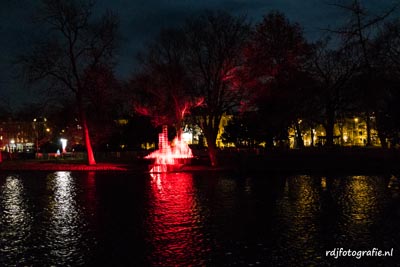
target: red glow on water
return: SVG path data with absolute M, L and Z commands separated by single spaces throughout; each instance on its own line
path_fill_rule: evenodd
M 86 174 L 88 175 L 87 178 L 87 183 L 90 188 L 93 188 L 95 185 L 95 173 L 94 171 L 90 171 Z
M 151 262 L 156 266 L 205 266 L 204 259 L 209 250 L 205 244 L 205 240 L 201 228 L 202 222 L 202 218 L 198 209 L 199 205 L 196 196 L 196 191 L 193 182 L 193 174 L 180 172 L 181 173 L 152 173 L 150 200 L 151 205 L 148 224 L 152 226 L 149 230 L 150 240 L 154 249 L 151 254 Z
M 193 158 L 192 152 L 187 143 L 180 139 L 181 138 L 176 137 L 170 145 L 168 138 L 168 133 L 167 126 L 163 126 L 162 133 L 159 134 L 159 149 L 146 156 L 145 158 L 155 160 L 150 172 L 165 172 L 178 169 L 185 164 L 188 159 Z
M 87 173 L 87 177 L 85 180 L 86 189 L 85 190 L 85 203 L 84 207 L 86 211 L 90 214 L 95 214 L 96 212 L 96 177 L 96 172 L 94 171 L 90 171 L 88 172 Z

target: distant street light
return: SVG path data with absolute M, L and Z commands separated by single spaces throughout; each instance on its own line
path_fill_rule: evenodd
M 356 145 L 357 143 L 357 139 L 356 141 L 357 137 L 357 128 L 358 118 L 354 118 L 353 133 L 353 145 Z
M 38 129 L 37 120 L 38 119 L 34 118 L 33 121 L 34 122 L 33 127 L 35 131 L 36 150 L 36 155 L 37 157 L 37 153 L 39 152 L 39 133 Z

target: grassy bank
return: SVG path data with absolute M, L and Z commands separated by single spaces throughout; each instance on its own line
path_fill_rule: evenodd
M 324 172 L 383 173 L 383 172 L 400 173 L 400 150 L 388 150 L 377 148 L 334 148 L 330 149 L 316 148 L 312 149 L 292 150 L 242 150 L 238 149 L 220 150 L 218 156 L 220 165 L 219 168 L 211 168 L 208 158 L 204 155 L 194 158 L 190 166 L 184 166 L 183 171 L 219 170 L 252 171 L 256 172 L 271 171 L 302 173 Z M 8 160 L 0 163 L 0 170 L 27 171 L 36 170 L 55 171 L 148 171 L 151 162 L 138 157 L 126 160 L 112 158 L 108 159 L 103 159 L 97 164 L 93 166 L 86 165 L 84 160 L 80 159 L 24 160 Z
M 393 172 L 399 172 L 400 168 L 400 151 L 376 148 L 332 148 L 330 149 L 315 148 L 311 149 L 289 150 L 253 151 L 237 151 L 237 153 L 229 153 L 221 151 L 220 157 L 222 165 L 228 165 L 241 170 L 256 171 L 272 170 L 275 171 L 286 171 L 310 173 L 315 172 L 366 172 L 370 173 Z
M 94 165 L 90 166 L 82 162 L 64 162 L 60 161 L 56 162 L 52 161 L 26 160 L 15 160 L 13 161 L 5 161 L 0 164 L 0 170 L 7 171 L 124 171 L 128 170 L 128 166 L 126 164 L 106 163 L 101 163 Z

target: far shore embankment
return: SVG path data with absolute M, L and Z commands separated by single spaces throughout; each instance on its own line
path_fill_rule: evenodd
M 334 147 L 332 148 L 315 148 L 293 149 L 282 150 L 282 149 L 256 151 L 246 150 L 238 150 L 237 153 L 228 153 L 228 151 L 222 151 L 219 157 L 222 165 L 230 166 L 242 171 L 273 171 L 299 173 L 313 173 L 317 172 L 328 173 L 338 172 L 347 173 L 385 173 L 389 172 L 400 173 L 400 149 L 390 149 L 359 147 Z
M 0 171 L 127 171 L 129 167 L 125 164 L 111 163 L 99 163 L 95 165 L 88 165 L 83 162 L 68 162 L 58 161 L 50 160 L 52 161 L 42 160 L 11 160 L 0 163 Z
M 298 173 L 332 173 L 336 172 L 345 173 L 371 174 L 376 173 L 391 173 L 400 174 L 400 149 L 364 148 L 306 148 L 304 149 L 289 149 L 285 150 L 279 149 L 270 150 L 250 149 L 225 149 L 218 152 L 219 166 L 218 168 L 211 167 L 206 153 L 197 154 L 194 150 L 195 157 L 189 165 L 184 166 L 179 170 L 188 172 L 195 171 L 227 171 L 250 172 L 267 172 L 271 171 L 275 172 Z M 88 166 L 83 159 L 78 160 L 70 159 L 51 159 L 46 160 L 40 159 L 22 159 L 6 160 L 0 163 L 0 171 L 138 171 L 145 172 L 149 171 L 150 161 L 139 158 L 117 158 L 103 158 L 96 165 Z

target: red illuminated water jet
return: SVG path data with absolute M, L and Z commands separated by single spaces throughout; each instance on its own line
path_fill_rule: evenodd
M 169 144 L 168 137 L 168 126 L 164 125 L 160 134 L 159 132 L 159 149 L 149 154 L 144 158 L 150 159 L 154 159 L 154 162 L 151 166 L 150 173 L 156 173 L 174 171 L 179 170 L 182 166 L 190 162 L 190 160 L 193 156 L 192 152 L 187 143 L 177 137 Z

